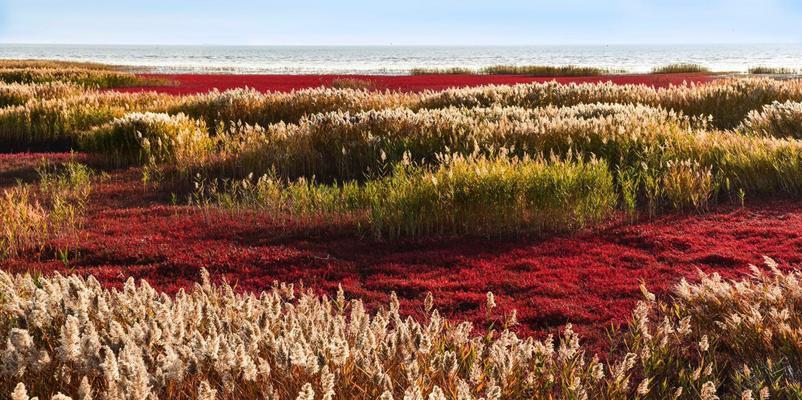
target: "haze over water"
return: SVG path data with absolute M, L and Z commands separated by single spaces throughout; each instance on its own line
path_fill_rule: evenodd
M 0 44 L 0 59 L 53 59 L 97 62 L 137 67 L 163 73 L 257 73 L 272 74 L 289 73 L 312 74 L 403 74 L 416 67 L 439 68 L 456 67 L 479 68 L 491 65 L 566 65 L 593 66 L 633 72 L 647 72 L 654 66 L 676 63 L 699 63 L 716 71 L 744 71 L 752 66 L 761 66 L 802 68 L 802 44 L 697 45 L 523 46 L 463 47 L 441 46 L 381 46 L 359 47 L 333 46 L 167 46 L 141 45 L 42 45 Z

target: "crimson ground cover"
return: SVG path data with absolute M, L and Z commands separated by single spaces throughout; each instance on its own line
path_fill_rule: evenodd
M 278 223 L 268 216 L 256 213 L 232 215 L 205 212 L 191 207 L 171 205 L 170 194 L 143 187 L 139 170 L 115 171 L 96 183 L 83 228 L 75 234 L 57 241 L 42 254 L 0 262 L 2 268 L 16 272 L 28 270 L 55 271 L 96 275 L 104 284 L 120 286 L 128 275 L 146 279 L 159 288 L 172 292 L 198 281 L 201 267 L 235 284 L 238 290 L 257 291 L 269 287 L 274 280 L 300 283 L 321 293 L 332 294 L 341 283 L 348 296 L 364 298 L 373 308 L 386 302 L 391 291 L 397 292 L 405 309 L 413 314 L 421 313 L 424 294 L 431 290 L 438 306 L 450 318 L 471 320 L 483 326 L 485 292 L 494 291 L 502 311 L 518 310 L 521 333 L 543 336 L 571 321 L 591 346 L 601 348 L 609 324 L 624 322 L 640 295 L 640 281 L 663 297 L 681 277 L 695 278 L 697 269 L 719 272 L 726 277 L 742 277 L 750 263 L 761 264 L 763 254 L 793 267 L 802 261 L 802 201 L 748 201 L 745 207 L 723 204 L 704 214 L 669 215 L 632 224 L 616 222 L 574 235 L 506 240 L 464 239 L 435 239 L 420 241 L 381 242 L 365 237 L 346 226 L 332 227 L 312 222 L 301 225 Z M 0 156 L 0 188 L 14 184 L 12 175 L 29 176 L 41 155 Z M 74 254 L 66 265 L 55 256 L 54 248 L 70 248 Z M 66 154 L 50 154 L 45 157 L 56 161 L 70 158 Z
M 695 82 L 700 83 L 711 81 L 712 75 L 694 73 L 692 74 L 646 74 L 579 77 L 537 77 L 513 75 L 425 75 L 403 76 L 349 75 L 275 75 L 169 74 L 165 75 L 155 74 L 143 75 L 147 77 L 163 78 L 177 82 L 175 86 L 120 88 L 115 90 L 132 92 L 153 90 L 164 93 L 175 94 L 191 94 L 205 92 L 215 88 L 222 90 L 247 86 L 260 91 L 288 91 L 323 86 L 330 86 L 333 80 L 340 78 L 352 78 L 368 80 L 374 83 L 376 89 L 381 90 L 387 89 L 407 91 L 440 90 L 453 87 L 469 87 L 493 84 L 512 84 L 550 81 L 555 80 L 561 83 L 592 83 L 609 81 L 619 84 L 643 84 L 659 87 Z

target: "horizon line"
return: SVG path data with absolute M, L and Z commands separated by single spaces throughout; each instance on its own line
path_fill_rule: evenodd
M 242 44 L 220 43 L 77 43 L 55 42 L 8 42 L 0 41 L 0 45 L 37 46 L 161 46 L 184 47 L 209 47 L 213 46 L 226 47 L 362 47 L 366 48 L 371 47 L 501 47 L 540 47 L 575 46 L 596 46 L 600 47 L 611 46 L 715 46 L 738 45 L 802 45 L 802 41 L 754 42 L 678 42 L 674 43 L 666 42 L 652 42 L 590 43 L 567 43 L 491 44 L 395 44 L 391 43 L 379 44 Z

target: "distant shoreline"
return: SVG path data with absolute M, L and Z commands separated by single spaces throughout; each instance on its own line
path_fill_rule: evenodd
M 779 44 L 641 45 L 447 46 L 193 46 L 172 45 L 168 46 L 146 45 L 40 45 L 0 45 L 0 59 L 52 59 L 120 65 L 135 71 L 174 74 L 312 74 L 403 75 L 416 68 L 448 69 L 455 67 L 477 70 L 494 65 L 538 65 L 592 67 L 635 73 L 646 73 L 656 66 L 680 63 L 700 64 L 714 71 L 745 72 L 747 68 L 757 66 L 802 68 L 802 44 Z

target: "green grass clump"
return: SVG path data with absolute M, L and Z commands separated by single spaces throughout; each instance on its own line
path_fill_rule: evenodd
M 612 177 L 604 161 L 542 160 L 511 158 L 503 155 L 491 158 L 456 155 L 444 157 L 440 164 L 432 169 L 405 166 L 397 167 L 392 176 L 375 183 L 369 181 L 368 186 L 379 185 L 373 192 L 369 217 L 371 228 L 376 236 L 391 238 L 406 236 L 452 235 L 466 234 L 492 236 L 522 233 L 552 232 L 576 229 L 609 217 L 617 201 Z
M 654 67 L 651 72 L 654 74 L 664 74 L 687 73 L 708 73 L 711 71 L 706 67 L 698 64 L 686 63 L 678 63 L 676 64 L 671 64 L 662 66 Z
M 757 66 L 755 67 L 751 67 L 748 69 L 748 73 L 758 75 L 762 74 L 773 75 L 788 75 L 797 74 L 799 71 L 795 69 L 791 68 L 777 67 Z
M 611 70 L 595 67 L 586 67 L 570 65 L 566 66 L 530 65 L 523 66 L 498 65 L 486 67 L 482 69 L 482 73 L 493 75 L 521 75 L 554 77 L 559 76 L 596 76 L 609 74 Z
M 503 153 L 488 157 L 475 155 L 465 156 L 457 154 L 445 156 L 435 166 L 415 165 L 408 162 L 396 165 L 386 176 L 368 180 L 362 184 L 351 181 L 341 184 L 319 184 L 306 178 L 284 181 L 273 173 L 255 181 L 251 178 L 228 185 L 216 181 L 196 183 L 193 204 L 216 205 L 231 209 L 250 208 L 269 209 L 272 215 L 289 215 L 305 217 L 324 217 L 328 220 L 347 219 L 349 215 L 362 217 L 361 221 L 378 237 L 392 238 L 438 235 L 450 236 L 463 234 L 489 236 L 565 231 L 580 228 L 609 217 L 617 201 L 612 176 L 605 162 L 592 159 L 588 161 L 553 158 L 549 160 L 511 157 Z

